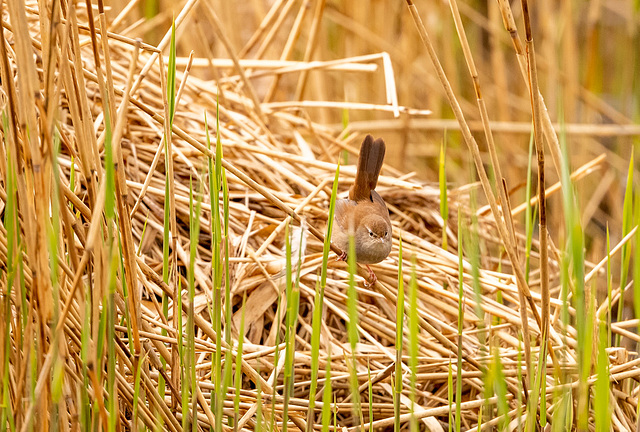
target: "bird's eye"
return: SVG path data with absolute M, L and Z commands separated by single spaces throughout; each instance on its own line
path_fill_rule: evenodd
M 371 231 L 369 231 L 369 233 L 370 237 L 374 237 L 374 233 Z
M 384 236 L 387 237 L 388 233 L 389 232 L 385 231 Z

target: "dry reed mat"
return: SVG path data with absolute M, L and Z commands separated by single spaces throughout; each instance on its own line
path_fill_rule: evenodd
M 449 191 L 449 220 L 442 219 L 439 189 L 385 166 L 378 190 L 389 205 L 394 226 L 394 248 L 389 258 L 374 267 L 379 282 L 371 288 L 356 274 L 353 310 L 349 305 L 349 270 L 330 253 L 323 299 L 318 298 L 324 236 L 337 162 L 347 155 L 352 162 L 362 135 L 336 136 L 333 128 L 314 121 L 304 108 L 318 106 L 425 114 L 398 106 L 388 58 L 384 54 L 326 62 L 279 62 L 236 58 L 211 60 L 209 65 L 220 77 L 213 83 L 189 74 L 193 58 L 169 62 L 170 30 L 157 48 L 105 30 L 106 21 L 99 6 L 89 14 L 84 3 L 54 2 L 45 17 L 34 2 L 2 2 L 2 133 L 0 165 L 1 242 L 0 425 L 15 430 L 155 429 L 178 430 L 184 428 L 236 430 L 319 429 L 325 412 L 328 428 L 390 428 L 417 420 L 430 431 L 447 430 L 455 421 L 465 429 L 524 425 L 528 416 L 544 423 L 562 413 L 570 424 L 584 391 L 591 395 L 597 369 L 578 370 L 577 331 L 566 317 L 577 313 L 561 298 L 559 252 L 553 248 L 549 268 L 551 285 L 548 369 L 537 374 L 541 335 L 531 306 L 540 307 L 540 273 L 531 271 L 526 332 L 522 332 L 521 295 L 492 218 L 477 206 L 478 184 Z M 337 101 L 260 103 L 265 88 L 254 88 L 252 77 L 269 78 L 277 92 L 279 76 L 313 70 L 355 74 L 386 73 L 389 105 L 347 104 Z M 609 348 L 610 415 L 616 430 L 632 430 L 636 419 L 639 369 L 622 348 Z M 189 12 L 209 21 L 224 43 L 225 35 L 212 8 L 190 1 L 176 18 L 176 26 L 189 25 Z M 399 287 L 416 287 L 412 309 L 406 300 L 402 351 L 395 350 Z M 341 165 L 339 193 L 347 191 L 355 173 L 352 164 Z M 612 324 L 612 331 L 636 341 L 632 322 Z M 575 178 L 590 173 L 601 159 L 574 172 Z M 522 254 L 526 236 L 515 232 L 513 241 Z M 538 243 L 534 240 L 530 266 L 538 268 Z M 536 409 L 526 405 L 540 388 L 543 392 Z M 357 344 L 347 336 L 355 315 Z M 298 293 L 296 309 L 288 308 L 292 288 Z M 175 110 L 164 95 L 175 86 Z M 287 258 L 286 233 L 292 233 L 292 251 Z M 398 277 L 400 236 L 402 240 L 402 274 Z M 321 320 L 315 328 L 312 315 L 318 309 Z M 457 253 L 462 238 L 463 259 Z M 354 396 L 353 376 L 360 396 Z M 579 385 L 582 372 L 588 385 Z M 319 335 L 315 355 L 313 336 Z M 170 69 L 177 68 L 173 84 Z

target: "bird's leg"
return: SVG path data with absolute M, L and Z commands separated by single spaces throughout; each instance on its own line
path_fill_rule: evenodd
M 337 255 L 336 261 L 345 261 L 346 263 L 347 257 L 347 252 L 343 251 L 338 257 Z
M 366 265 L 366 269 L 367 268 L 369 272 L 369 276 L 368 280 L 365 280 L 364 286 L 368 288 L 374 286 L 377 281 L 377 277 L 373 270 L 371 269 L 369 265 Z

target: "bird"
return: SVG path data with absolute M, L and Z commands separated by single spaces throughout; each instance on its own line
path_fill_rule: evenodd
M 387 207 L 383 199 L 375 190 L 385 154 L 386 147 L 382 138 L 373 139 L 372 135 L 367 135 L 362 142 L 359 155 L 355 180 L 349 191 L 348 198 L 337 200 L 335 205 L 334 224 L 332 231 L 332 241 L 343 253 L 338 259 L 345 260 L 349 249 L 349 237 L 353 235 L 355 247 L 355 259 L 357 263 L 363 264 L 367 267 L 370 277 L 369 285 L 373 285 L 378 278 L 368 265 L 382 262 L 389 254 L 392 247 L 392 227 Z

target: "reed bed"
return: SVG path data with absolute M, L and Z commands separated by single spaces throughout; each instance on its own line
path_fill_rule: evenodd
M 323 14 L 338 22 L 345 17 L 319 1 L 299 13 L 282 45 L 272 36 L 296 2 L 275 1 L 255 33 L 247 35 L 224 20 L 230 9 L 189 0 L 175 13 L 175 28 L 158 35 L 138 21 L 126 28 L 128 9 L 108 20 L 102 3 L 52 2 L 43 14 L 43 2 L 10 0 L 2 4 L 2 140 L 0 146 L 0 318 L 0 428 L 14 430 L 400 430 L 411 426 L 426 430 L 636 430 L 638 407 L 637 319 L 617 314 L 623 291 L 640 273 L 636 227 L 640 212 L 630 164 L 619 239 L 606 238 L 606 249 L 587 255 L 579 199 L 580 182 L 602 168 L 606 156 L 588 157 L 572 170 L 566 137 L 637 136 L 634 125 L 558 124 L 538 102 L 523 104 L 535 120 L 531 142 L 526 192 L 518 202 L 503 181 L 492 133 L 531 134 L 531 123 L 489 119 L 457 4 L 451 3 L 464 58 L 474 80 L 478 117 L 464 118 L 471 107 L 446 88 L 454 65 L 434 66 L 456 117 L 455 123 L 423 108 L 400 105 L 391 57 L 385 52 L 319 61 L 313 55 Z M 354 161 L 365 130 L 400 130 L 399 121 L 409 129 L 462 131 L 451 145 L 469 145 L 467 164 L 474 164 L 480 182 L 447 184 L 447 147 L 439 146 L 439 182 L 385 165 L 377 189 L 389 206 L 394 228 L 394 247 L 389 258 L 373 267 L 379 281 L 369 287 L 364 269 L 336 260 L 326 237 L 334 199 L 344 196 L 355 175 Z M 375 74 L 379 99 L 307 99 L 305 88 L 337 80 L 367 80 Z M 532 101 L 538 93 L 532 31 L 527 26 L 523 47 L 511 33 L 520 63 Z M 176 40 L 211 36 L 226 56 L 176 57 Z M 430 39 L 416 6 L 407 1 L 404 19 L 414 25 L 429 52 Z M 306 47 L 300 61 L 289 60 L 301 27 L 308 24 Z M 546 236 L 546 199 L 557 196 L 562 208 L 549 217 L 552 235 Z M 344 113 L 363 111 L 379 119 L 350 121 Z M 536 192 L 536 172 L 552 174 Z M 511 14 L 508 2 L 500 2 L 497 18 Z M 130 35 L 144 32 L 159 43 L 142 42 Z M 281 60 L 265 60 L 263 54 L 278 49 Z M 485 133 L 482 153 L 475 141 L 481 130 Z M 248 43 L 239 51 L 232 48 L 247 37 Z

